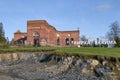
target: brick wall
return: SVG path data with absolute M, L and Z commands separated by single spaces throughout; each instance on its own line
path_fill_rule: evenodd
M 27 38 L 26 44 L 34 45 L 36 42 L 40 42 L 38 43 L 42 46 L 66 46 L 66 38 L 69 39 L 69 44 L 72 37 L 73 40 L 74 38 L 74 42 L 77 41 L 79 41 L 79 30 L 69 31 L 57 31 L 54 27 L 50 25 L 44 20 L 33 20 L 31 21 L 27 21 L 27 33 L 23 33 L 25 34 L 19 32 L 19 31 L 14 34 L 14 40 L 16 40 L 20 38 L 20 37 L 24 35 L 28 37 Z M 35 35 L 36 33 L 40 35 L 37 36 Z M 78 44 L 73 44 L 76 45 Z M 70 43 L 69 45 L 71 45 Z M 59 37 L 59 40 L 58 39 Z M 58 43 L 59 42 L 59 45 Z
M 19 31 L 21 30 L 18 30 L 18 31 L 14 33 L 14 41 L 19 40 L 17 39 L 23 38 L 27 36 L 27 33 L 23 33 Z

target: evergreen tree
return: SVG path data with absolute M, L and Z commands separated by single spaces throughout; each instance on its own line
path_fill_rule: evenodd
M 6 42 L 5 41 L 5 34 L 3 29 L 3 25 L 4 24 L 0 23 L 0 43 Z

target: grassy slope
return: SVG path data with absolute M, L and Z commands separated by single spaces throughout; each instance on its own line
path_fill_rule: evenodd
M 4 49 L 0 49 L 0 53 L 13 52 L 26 52 L 24 51 L 33 52 L 46 52 L 53 51 L 59 54 L 63 54 L 68 53 L 75 55 L 73 54 L 77 54 L 92 55 L 96 55 L 105 56 L 120 57 L 120 48 L 91 48 L 93 47 L 90 48 L 86 47 L 84 48 L 80 47 L 82 48 L 70 47 L 32 47 L 28 48 L 14 48 Z
M 53 47 L 29 47 L 21 48 L 17 47 L 19 48 L 10 48 L 4 49 L 0 49 L 0 53 L 14 52 L 44 52 L 55 51 L 55 48 Z

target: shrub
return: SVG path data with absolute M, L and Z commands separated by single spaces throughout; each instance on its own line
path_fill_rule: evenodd
M 0 44 L 0 48 L 5 49 L 10 47 L 10 45 L 8 44 Z

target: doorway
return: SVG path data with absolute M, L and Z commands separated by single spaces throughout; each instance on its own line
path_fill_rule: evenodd
M 34 46 L 39 46 L 40 45 L 39 42 L 39 33 L 37 32 L 35 32 L 33 36 L 34 38 Z
M 68 44 L 69 46 L 69 38 L 66 38 L 65 42 L 67 46 Z
M 39 37 L 34 37 L 34 46 L 39 46 Z

